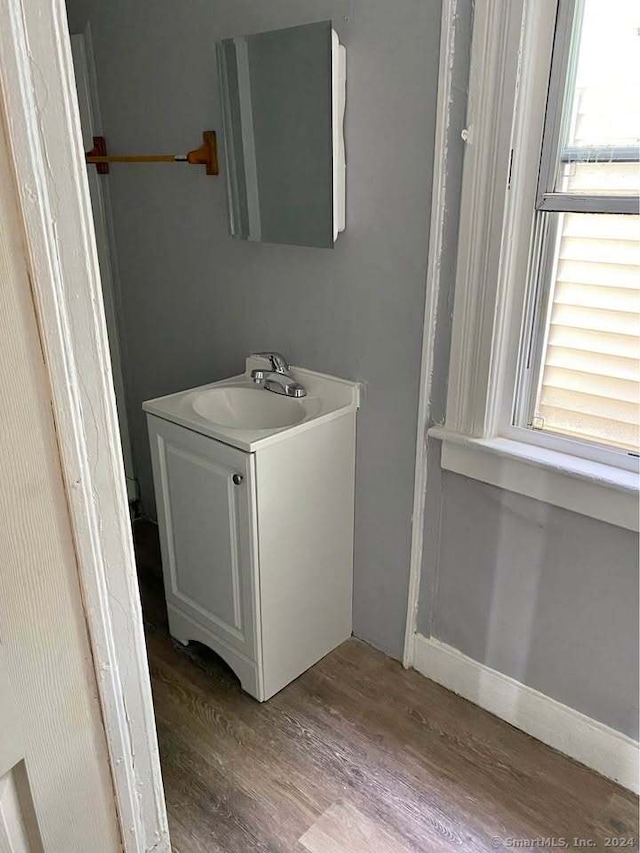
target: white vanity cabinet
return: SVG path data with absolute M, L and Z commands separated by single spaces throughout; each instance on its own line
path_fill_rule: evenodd
M 352 634 L 352 601 L 353 527 L 356 405 L 347 406 L 325 418 L 316 416 L 307 423 L 245 442 L 250 450 L 241 449 L 169 419 L 173 413 L 162 412 L 162 399 L 146 404 L 170 633 L 184 644 L 194 640 L 208 645 L 231 666 L 246 691 L 260 701 L 265 701 Z

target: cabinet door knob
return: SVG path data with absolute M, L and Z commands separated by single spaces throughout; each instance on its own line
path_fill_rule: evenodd
M 234 484 L 236 485 L 240 485 L 243 481 L 243 476 L 239 474 L 234 474 L 232 478 Z

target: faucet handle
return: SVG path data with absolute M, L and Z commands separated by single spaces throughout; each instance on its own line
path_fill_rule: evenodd
M 260 352 L 254 353 L 251 355 L 262 357 L 268 359 L 270 363 L 272 371 L 283 373 L 287 373 L 289 370 L 289 365 L 283 355 L 277 352 L 266 351 L 268 352 Z

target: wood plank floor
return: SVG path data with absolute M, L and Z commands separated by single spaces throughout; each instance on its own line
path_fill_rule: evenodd
M 413 853 L 425 851 L 456 851 L 466 853 L 534 846 L 528 839 L 566 839 L 567 849 L 579 849 L 575 839 L 585 839 L 582 848 L 638 850 L 638 798 L 558 753 L 357 640 L 348 641 L 268 702 L 260 705 L 241 691 L 235 677 L 216 656 L 202 647 L 177 648 L 168 635 L 161 582 L 156 531 L 152 524 L 136 523 L 137 550 L 160 749 L 173 848 L 178 853 Z

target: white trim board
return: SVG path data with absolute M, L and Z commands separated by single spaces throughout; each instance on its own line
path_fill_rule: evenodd
M 403 658 L 403 666 L 410 667 L 413 662 L 413 640 L 417 625 L 423 546 L 423 539 L 427 478 L 427 430 L 429 425 L 437 309 L 447 210 L 446 201 L 448 154 L 447 140 L 451 122 L 451 114 L 457 8 L 459 0 L 443 0 L 442 8 L 438 89 L 429 244 L 426 285 L 425 313 L 424 317 L 415 467 L 408 599 Z
M 4 110 L 9 146 L 23 222 L 34 304 L 51 385 L 51 396 L 85 612 L 110 759 L 115 798 L 125 853 L 169 853 L 170 847 L 133 550 L 127 497 L 99 271 L 64 0 L 0 0 L 0 109 Z
M 513 106 L 518 86 L 519 48 L 525 4 L 523 0 L 478 0 L 474 7 L 467 117 L 468 140 L 463 169 L 450 360 L 447 393 L 446 426 L 469 435 L 484 435 L 493 431 L 493 408 L 490 391 L 494 386 L 502 387 L 502 382 L 492 380 L 496 367 L 493 349 L 498 347 L 497 325 L 502 316 L 490 306 L 495 306 L 503 284 L 502 237 L 507 206 L 507 178 L 510 166 Z
M 543 742 L 636 793 L 640 791 L 639 778 L 639 744 L 631 738 L 495 670 L 468 657 L 452 647 L 435 639 L 416 634 L 414 638 L 414 667 L 418 672 Z
M 428 436 L 442 440 L 441 468 L 526 496 L 633 531 L 639 530 L 637 474 L 537 446 L 501 437 L 482 439 L 471 438 L 443 427 L 432 427 Z

